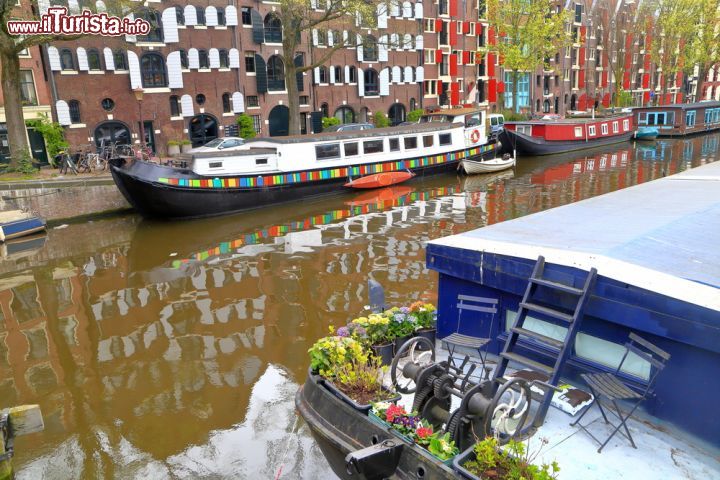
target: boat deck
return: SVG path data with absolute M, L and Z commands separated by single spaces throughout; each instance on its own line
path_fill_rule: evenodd
M 705 480 L 720 478 L 720 449 L 680 431 L 675 427 L 639 410 L 628 422 L 628 426 L 638 448 L 634 449 L 622 434 L 616 434 L 601 453 L 597 453 L 598 445 L 578 427 L 569 425 L 582 414 L 582 410 L 573 416 L 551 405 L 545 423 L 530 440 L 528 452 L 532 453 L 542 450 L 534 463 L 539 464 L 557 461 L 561 469 L 558 478 L 562 480 L 595 480 L 648 478 Z M 604 440 L 612 431 L 612 427 L 604 422 L 596 405 L 581 421 L 595 436 Z M 404 395 L 400 403 L 408 409 L 412 406 L 413 395 Z M 437 359 L 447 359 L 448 353 L 438 342 Z M 459 399 L 453 397 L 453 409 L 459 405 Z M 586 387 L 576 386 L 582 390 L 588 391 Z M 513 369 L 509 367 L 508 372 L 512 373 Z M 548 444 L 541 445 L 546 439 Z
M 715 162 L 668 177 L 531 215 L 429 242 L 428 252 L 454 248 L 491 253 L 535 260 L 542 253 L 547 262 L 586 270 L 596 266 L 600 275 L 633 285 L 640 285 L 649 290 L 720 312 L 720 251 L 716 248 L 720 241 L 720 162 Z

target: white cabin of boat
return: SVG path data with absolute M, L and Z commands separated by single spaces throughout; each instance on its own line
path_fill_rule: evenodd
M 254 139 L 248 140 L 242 149 L 225 152 L 203 152 L 183 154 L 179 158 L 188 162 L 194 172 L 199 175 L 215 177 L 296 172 L 322 168 L 338 168 L 443 154 L 488 144 L 487 129 L 487 113 L 478 109 L 453 109 L 439 111 L 424 115 L 417 124 L 346 132 L 329 132 L 316 134 Z

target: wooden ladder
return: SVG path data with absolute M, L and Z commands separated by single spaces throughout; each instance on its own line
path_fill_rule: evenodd
M 597 270 L 592 268 L 586 278 L 582 289 L 542 278 L 545 262 L 544 257 L 540 256 L 537 261 L 530 277 L 513 326 L 510 330 L 509 335 L 500 356 L 498 365 L 493 374 L 492 380 L 502 379 L 511 360 L 534 371 L 542 373 L 548 376 L 547 383 L 553 386 L 557 386 L 565 363 L 570 355 L 589 297 L 589 293 L 593 288 L 596 278 Z M 544 364 L 526 357 L 515 352 L 519 337 L 531 338 L 559 352 L 552 366 Z M 525 328 L 524 323 L 530 311 L 540 314 L 545 318 L 550 318 L 555 322 L 568 327 L 563 341 L 558 340 Z M 575 310 L 571 313 L 566 313 L 554 307 L 541 305 L 533 302 L 533 298 L 539 286 L 576 298 Z M 545 391 L 540 408 L 535 416 L 534 426 L 538 427 L 542 425 L 555 391 L 545 387 Z

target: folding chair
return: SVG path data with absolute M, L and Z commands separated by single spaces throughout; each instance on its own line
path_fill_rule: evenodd
M 455 367 L 455 350 L 459 347 L 473 349 L 477 350 L 480 358 L 483 371 L 481 375 L 481 380 L 488 377 L 489 372 L 486 364 L 487 354 L 487 347 L 483 355 L 483 348 L 490 342 L 490 338 L 483 338 L 466 335 L 459 333 L 462 314 L 467 311 L 478 312 L 485 314 L 490 314 L 490 322 L 489 331 L 492 332 L 495 316 L 497 309 L 498 299 L 471 296 L 467 295 L 459 294 L 457 298 L 457 307 L 458 311 L 456 328 L 455 332 L 441 339 L 445 347 L 449 352 L 449 362 Z M 467 361 L 467 357 L 458 368 L 462 369 Z
M 627 423 L 636 409 L 645 398 L 655 395 L 653 389 L 658 375 L 670 358 L 669 354 L 646 340 L 631 332 L 629 336 L 630 341 L 625 344 L 626 350 L 620 363 L 614 373 L 581 374 L 594 396 L 594 400 L 581 415 L 571 426 L 579 425 L 593 440 L 599 444 L 598 452 L 599 454 L 616 433 L 620 431 L 630 442 L 633 448 L 637 448 L 628 428 Z M 633 390 L 619 378 L 619 372 L 631 351 L 642 359 L 650 363 L 651 369 L 651 375 L 642 393 Z M 603 442 L 597 438 L 587 429 L 587 425 L 578 424 L 580 421 L 596 402 L 606 424 L 612 425 L 614 429 L 607 439 Z M 608 411 L 616 416 L 621 422 L 616 425 L 610 422 L 602 405 L 603 400 L 609 401 L 615 412 L 607 405 Z M 623 414 L 618 404 L 621 399 L 630 403 L 630 409 L 627 414 Z M 624 433 L 619 429 L 624 427 Z

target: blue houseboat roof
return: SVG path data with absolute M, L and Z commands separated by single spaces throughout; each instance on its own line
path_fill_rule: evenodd
M 659 111 L 671 109 L 692 110 L 700 108 L 711 108 L 720 107 L 720 101 L 711 101 L 703 100 L 703 101 L 692 103 L 681 103 L 662 105 L 642 107 L 634 107 L 633 110 L 641 110 L 645 111 L 654 110 L 659 110 Z
M 586 270 L 596 267 L 599 275 L 720 312 L 720 161 L 665 178 L 531 215 L 429 242 L 428 253 L 455 248 L 534 260 L 541 254 L 546 258 L 546 262 Z

